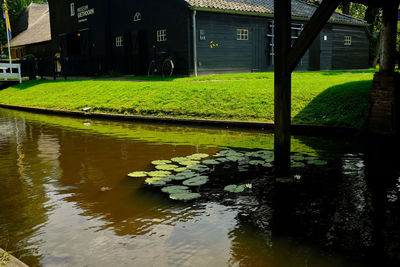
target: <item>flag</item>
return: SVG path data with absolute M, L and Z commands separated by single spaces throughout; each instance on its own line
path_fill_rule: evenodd
M 4 10 L 3 17 L 5 21 L 6 27 L 6 31 L 8 35 L 9 40 L 11 40 L 12 36 L 11 26 L 9 18 L 8 10 L 6 0 L 4 0 Z

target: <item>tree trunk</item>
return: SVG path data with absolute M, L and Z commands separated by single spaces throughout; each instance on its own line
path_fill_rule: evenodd
M 368 6 L 366 10 L 364 20 L 367 21 L 368 25 L 369 25 L 368 28 L 370 36 L 370 45 L 369 43 L 370 49 L 370 64 L 374 69 L 377 65 L 379 60 L 379 54 L 380 44 L 380 40 L 379 36 L 376 42 L 377 43 L 373 42 L 372 41 L 374 37 L 373 35 L 374 33 L 374 29 L 376 25 L 379 12 L 379 8 L 375 8 L 370 6 Z M 375 54 L 372 54 L 372 51 L 375 51 Z
M 379 10 L 380 9 L 369 6 L 368 6 L 366 10 L 364 19 L 369 25 L 369 30 L 371 34 L 373 33 L 376 22 L 377 17 L 379 13 Z
M 380 64 L 381 49 L 382 45 L 382 35 L 380 31 L 377 41 L 375 50 L 375 54 L 374 58 L 372 62 L 372 67 L 375 68 L 376 68 L 377 65 Z

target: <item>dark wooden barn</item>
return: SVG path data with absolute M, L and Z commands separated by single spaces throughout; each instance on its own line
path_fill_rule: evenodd
M 52 35 L 55 50 L 65 57 L 69 70 L 75 74 L 91 74 L 104 73 L 112 71 L 131 74 L 146 74 L 150 63 L 155 54 L 171 57 L 175 66 L 175 74 L 182 75 L 233 72 L 253 72 L 273 70 L 274 62 L 274 0 L 148 0 L 144 1 L 110 0 L 63 0 L 49 0 Z M 359 69 L 368 67 L 369 51 L 367 22 L 334 12 L 328 23 L 298 65 L 297 70 Z M 296 39 L 302 31 L 304 26 L 315 11 L 316 7 L 297 0 L 292 0 L 292 41 Z

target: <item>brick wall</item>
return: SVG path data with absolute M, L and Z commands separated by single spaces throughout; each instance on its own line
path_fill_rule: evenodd
M 390 135 L 394 135 L 398 132 L 399 126 L 397 118 L 399 102 L 398 93 L 400 85 L 400 77 L 399 73 L 392 74 L 376 73 L 374 77 L 370 101 L 370 112 L 369 117 L 368 130 L 373 133 Z

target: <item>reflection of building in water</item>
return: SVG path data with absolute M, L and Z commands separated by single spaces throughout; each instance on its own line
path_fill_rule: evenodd
M 18 164 L 19 169 L 19 173 L 21 178 L 24 178 L 24 160 L 25 156 L 23 150 L 23 142 L 22 140 L 24 136 L 25 138 L 25 124 L 26 126 L 24 119 L 22 119 L 22 122 L 20 126 L 19 123 L 16 118 L 15 120 L 15 132 L 17 148 L 16 149 L 18 157 L 17 166 Z
M 58 138 L 48 134 L 41 132 L 38 138 L 37 144 L 39 152 L 38 157 L 42 159 L 42 165 L 44 166 L 43 170 L 43 174 L 53 180 L 57 180 L 62 176 L 62 171 L 60 168 L 60 164 L 59 160 L 60 154 L 60 146 Z
M 29 126 L 23 118 L 13 118 L 5 116 L 6 120 L 0 117 L 0 127 L 7 130 L 1 131 L 0 146 L 1 150 L 0 157 L 0 182 L 2 185 L 0 188 L 0 208 L 1 212 L 0 221 L 0 247 L 6 247 L 15 253 L 12 253 L 23 261 L 27 260 L 33 265 L 39 265 L 39 258 L 30 255 L 36 255 L 34 250 L 42 241 L 35 238 L 43 225 L 47 220 L 47 212 L 50 207 L 45 205 L 47 201 L 46 192 L 41 173 L 43 166 L 37 163 L 38 152 L 38 148 L 36 144 L 36 138 L 37 128 Z

